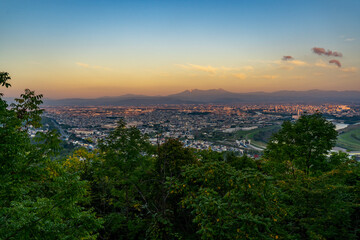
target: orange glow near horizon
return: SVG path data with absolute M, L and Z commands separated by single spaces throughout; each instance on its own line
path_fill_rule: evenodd
M 25 88 L 29 88 L 39 93 L 43 93 L 46 98 L 69 98 L 75 97 L 90 98 L 106 96 L 117 96 L 127 94 L 158 95 L 168 95 L 191 89 L 216 89 L 221 88 L 233 92 L 248 92 L 261 91 L 270 92 L 282 90 L 308 90 L 312 89 L 331 90 L 360 90 L 360 85 L 358 81 L 359 74 L 357 67 L 345 67 L 340 69 L 335 66 L 329 65 L 319 59 L 312 62 L 301 61 L 292 63 L 277 61 L 257 62 L 236 67 L 187 64 L 174 64 L 153 70 L 146 68 L 137 71 L 133 69 L 125 70 L 116 70 L 106 67 L 76 62 L 66 71 L 58 69 L 49 69 L 49 71 L 41 71 L 42 68 L 32 68 L 18 74 L 17 71 L 9 72 L 12 77 L 11 83 L 13 87 L 4 91 L 6 96 L 14 97 L 19 95 Z

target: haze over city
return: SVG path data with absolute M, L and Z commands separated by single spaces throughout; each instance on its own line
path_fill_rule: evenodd
M 360 57 L 360 2 L 355 0 L 332 1 L 152 1 L 14 1 L 5 0 L 0 3 L 0 29 L 2 33 L 0 40 L 0 65 L 2 70 L 10 73 L 12 77 L 12 88 L 5 91 L 5 96 L 10 97 L 18 96 L 27 87 L 50 98 L 118 96 L 125 94 L 166 95 L 176 93 L 189 89 L 214 89 L 221 88 L 234 92 L 239 92 L 318 89 L 323 90 L 360 90 L 359 77 Z

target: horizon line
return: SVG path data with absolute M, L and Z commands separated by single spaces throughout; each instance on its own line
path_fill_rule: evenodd
M 331 92 L 360 92 L 360 90 L 323 90 L 319 89 L 297 90 L 290 90 L 286 89 L 273 91 L 259 91 L 237 92 L 233 92 L 222 88 L 200 89 L 195 88 L 197 89 L 187 89 L 179 92 L 163 95 L 151 95 L 141 94 L 127 93 L 119 95 L 106 96 L 92 97 L 75 97 L 55 98 L 51 98 L 45 97 L 42 99 L 51 100 L 55 100 L 76 99 L 93 99 L 106 98 L 123 97 L 129 95 L 133 95 L 134 97 L 138 96 L 149 97 L 168 97 L 168 96 L 180 94 L 185 92 L 202 91 L 204 92 L 209 91 L 224 91 L 228 93 L 239 94 L 263 93 L 268 93 L 268 94 L 280 92 L 308 92 L 312 91 Z M 10 96 L 5 96 L 5 94 L 4 93 L 4 98 L 15 98 L 19 96 L 14 97 Z

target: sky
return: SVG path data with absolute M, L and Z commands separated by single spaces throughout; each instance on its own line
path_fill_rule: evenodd
M 27 88 L 43 94 L 45 98 L 55 98 L 116 96 L 127 94 L 166 95 L 192 89 L 215 89 L 220 88 L 233 92 L 241 92 L 318 89 L 323 90 L 360 90 L 360 0 L 287 0 L 187 1 L 141 1 L 43 0 L 0 0 L 0 70 L 10 73 L 12 87 L 3 91 L 7 97 L 18 96 Z

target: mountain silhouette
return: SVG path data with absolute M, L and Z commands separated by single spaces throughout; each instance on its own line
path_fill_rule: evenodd
M 237 93 L 227 91 L 223 89 L 217 89 L 203 90 L 195 89 L 193 90 L 188 90 L 175 94 L 164 96 L 151 96 L 130 94 L 114 97 L 106 97 L 83 99 L 85 98 L 76 98 L 60 99 L 56 100 L 52 99 L 44 99 L 44 105 L 61 106 L 71 106 L 75 105 L 82 106 L 99 106 L 103 105 L 120 106 L 153 105 L 158 104 L 242 104 L 284 104 L 288 103 L 311 104 L 322 104 L 326 103 L 337 104 L 360 104 L 360 91 L 326 91 L 314 89 L 315 90 L 301 91 L 291 91 L 261 92 Z

